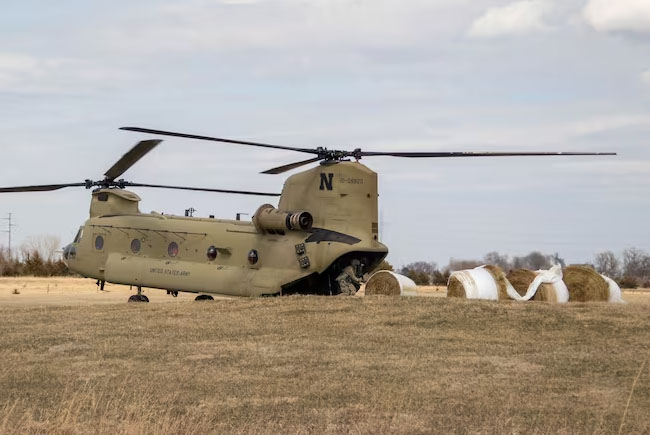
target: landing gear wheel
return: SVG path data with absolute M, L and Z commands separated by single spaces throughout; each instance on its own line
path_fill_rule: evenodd
M 144 295 L 140 294 L 135 294 L 137 295 L 131 295 L 128 300 L 129 304 L 131 302 L 144 302 L 148 303 L 149 301 L 148 297 Z
M 208 295 L 201 294 L 203 295 L 198 295 L 195 299 L 195 301 L 201 301 L 214 300 L 214 299 L 212 296 Z

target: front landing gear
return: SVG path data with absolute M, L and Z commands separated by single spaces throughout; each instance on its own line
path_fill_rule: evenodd
M 131 295 L 128 300 L 128 302 L 144 302 L 148 303 L 149 301 L 148 297 L 142 294 L 142 290 L 141 286 L 137 286 L 137 294 L 135 295 Z
M 128 300 L 129 304 L 131 302 L 149 302 L 149 300 L 147 296 L 143 295 L 131 295 Z
M 211 301 L 215 299 L 213 297 L 209 295 L 201 294 L 202 295 L 198 295 L 195 299 L 195 301 L 206 301 L 210 300 Z

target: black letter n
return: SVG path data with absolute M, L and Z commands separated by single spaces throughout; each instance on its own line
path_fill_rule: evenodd
M 320 177 L 320 190 L 324 190 L 326 189 L 330 192 L 333 188 L 333 175 L 335 174 L 331 173 L 326 174 L 321 172 Z

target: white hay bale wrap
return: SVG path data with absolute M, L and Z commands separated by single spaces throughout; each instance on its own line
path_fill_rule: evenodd
M 560 266 L 554 266 L 549 270 L 539 270 L 534 272 L 536 276 L 523 296 L 519 294 L 508 281 L 508 286 L 507 291 L 510 298 L 517 301 L 527 301 L 532 299 L 535 295 L 538 289 L 541 284 L 551 284 L 555 292 L 556 299 L 558 303 L 567 303 L 569 300 L 569 294 L 568 289 L 563 281 L 562 270 Z
M 558 303 L 568 303 L 569 299 L 569 293 L 568 289 L 566 285 L 562 279 L 552 283 L 553 288 L 554 287 Z
M 602 301 L 606 300 L 611 303 L 625 303 L 621 296 L 621 291 L 616 282 L 588 267 L 580 266 L 570 266 L 567 270 L 567 282 L 563 281 L 565 276 L 560 266 L 556 265 L 547 270 L 532 271 L 523 269 L 512 270 L 508 276 L 504 275 L 500 268 L 493 266 L 481 266 L 474 269 L 457 271 L 452 273 L 448 281 L 447 290 L 447 297 L 490 300 L 509 299 L 522 302 L 533 300 L 548 302 L 566 303 L 570 300 L 585 301 Z
M 384 295 L 417 296 L 417 286 L 413 280 L 403 275 L 391 271 L 383 270 L 374 273 L 368 280 L 365 287 L 365 295 Z
M 610 278 L 606 276 L 601 274 L 601 275 L 607 282 L 609 286 L 608 293 L 608 302 L 613 303 L 626 303 L 622 298 L 621 290 L 619 286 L 615 281 Z
M 498 287 L 496 281 L 491 273 L 483 267 L 472 269 L 453 272 L 450 276 L 448 283 L 448 297 L 449 295 L 449 286 L 453 279 L 460 283 L 463 287 L 466 299 L 498 300 Z

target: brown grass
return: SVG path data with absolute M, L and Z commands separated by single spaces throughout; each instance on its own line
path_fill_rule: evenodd
M 0 307 L 0 433 L 34 433 L 75 434 L 116 433 L 137 434 L 216 433 L 411 434 L 428 433 L 489 434 L 610 434 L 619 428 L 632 383 L 650 347 L 646 304 L 613 305 L 604 303 L 557 305 L 488 302 L 442 298 L 330 297 L 291 297 L 258 299 L 227 299 L 206 303 L 182 302 L 174 303 L 81 305 L 71 306 Z M 638 379 L 625 420 L 624 433 L 644 434 L 650 430 L 650 371 L 647 366 Z M 636 297 L 650 299 L 650 295 L 639 293 Z
M 44 305 L 53 306 L 97 304 L 113 304 L 125 302 L 131 294 L 135 294 L 135 289 L 131 290 L 126 286 L 107 283 L 104 291 L 100 291 L 94 280 L 81 278 L 61 277 L 52 278 L 32 277 L 20 277 L 16 278 L 0 277 L 0 307 L 15 306 L 35 306 Z M 193 300 L 196 295 L 187 293 L 180 293 L 177 299 L 167 295 L 165 291 L 144 289 L 146 294 L 152 302 L 161 302 L 170 303 Z M 18 290 L 18 295 L 13 291 Z

